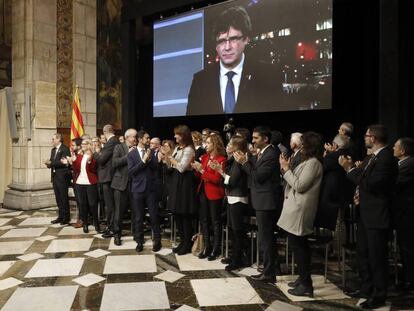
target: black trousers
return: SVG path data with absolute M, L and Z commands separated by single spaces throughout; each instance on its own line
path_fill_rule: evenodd
M 88 224 L 88 216 L 90 212 L 93 217 L 94 223 L 98 223 L 98 194 L 97 185 L 82 185 L 76 184 L 76 190 L 77 188 L 76 194 L 77 194 L 80 206 L 80 218 L 84 224 Z
M 113 218 L 113 234 L 121 236 L 122 232 L 122 230 L 123 218 L 129 202 L 130 202 L 130 193 L 127 186 L 127 188 L 125 191 L 121 191 L 116 189 L 113 189 L 114 195 L 114 200 L 115 208 Z
M 175 218 L 178 236 L 180 237 L 180 244 L 184 246 L 185 247 L 190 247 L 192 243 L 191 238 L 192 240 L 193 232 L 194 232 L 192 226 L 193 217 L 189 214 L 174 214 L 174 218 Z
M 105 209 L 107 225 L 108 229 L 112 231 L 113 229 L 113 225 L 114 213 L 115 207 L 113 190 L 110 186 L 111 182 L 107 182 L 109 183 L 102 183 L 102 187 L 105 205 Z
M 295 258 L 295 262 L 297 263 L 299 278 L 300 283 L 307 287 L 313 287 L 311 276 L 311 251 L 308 240 L 308 236 L 298 236 L 287 232 L 290 245 L 291 245 L 294 252 Z
M 397 240 L 400 252 L 400 255 L 403 269 L 403 273 L 402 277 L 403 281 L 407 282 L 414 283 L 414 243 L 413 239 L 414 235 L 414 228 L 402 228 L 397 230 Z
M 56 200 L 58 208 L 58 218 L 65 220 L 70 220 L 70 213 L 69 202 L 68 191 L 70 183 L 70 174 L 57 172 L 52 174 L 52 182 Z
M 243 240 L 245 235 L 243 219 L 247 212 L 248 205 L 242 202 L 238 202 L 233 204 L 228 203 L 227 208 L 228 221 L 230 232 L 230 236 L 232 248 L 231 257 L 232 262 L 236 264 L 242 264 L 243 246 Z
M 361 286 L 361 290 L 363 293 L 376 298 L 385 299 L 387 294 L 388 264 L 387 265 L 388 253 L 388 229 L 374 229 L 366 228 L 360 219 L 358 223 L 357 234 L 357 252 L 359 273 L 362 281 Z
M 148 191 L 140 193 L 132 192 L 132 212 L 133 232 L 134 240 L 138 242 L 144 242 L 144 228 L 143 224 L 145 215 L 145 207 L 147 207 L 149 212 L 153 237 L 154 241 L 161 241 L 161 234 L 158 207 L 156 203 L 156 195 L 155 191 Z
M 203 191 L 200 195 L 200 200 L 199 219 L 201 227 L 201 231 L 207 244 L 206 247 L 208 247 L 210 240 L 211 234 L 210 225 L 212 225 L 213 229 L 214 242 L 213 245 L 214 251 L 218 252 L 220 250 L 222 230 L 221 219 L 221 213 L 222 199 L 216 200 L 209 200 Z
M 266 277 L 270 277 L 272 278 L 276 276 L 275 265 L 277 259 L 275 234 L 276 218 L 277 214 L 275 210 L 267 211 L 260 211 L 256 210 L 256 219 L 258 227 L 258 231 L 259 247 L 262 252 L 263 258 L 263 262 L 264 268 L 263 273 Z

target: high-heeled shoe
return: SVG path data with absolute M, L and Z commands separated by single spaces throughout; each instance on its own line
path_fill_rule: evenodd
M 213 250 L 210 255 L 209 255 L 207 259 L 209 260 L 207 261 L 212 261 L 217 259 L 217 257 L 219 257 L 221 253 L 220 250 L 216 249 L 213 249 Z
M 204 248 L 204 249 L 198 256 L 199 259 L 203 259 L 208 257 L 211 252 L 211 248 L 208 246 Z

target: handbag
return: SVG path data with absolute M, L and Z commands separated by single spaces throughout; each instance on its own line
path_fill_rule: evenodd
M 193 245 L 191 251 L 194 256 L 197 256 L 203 252 L 205 246 L 204 243 L 204 239 L 202 234 L 201 233 L 197 233 L 192 237 Z

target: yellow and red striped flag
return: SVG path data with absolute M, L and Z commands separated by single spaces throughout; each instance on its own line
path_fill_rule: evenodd
M 79 94 L 78 87 L 76 87 L 72 106 L 72 110 L 71 129 L 71 141 L 75 138 L 80 138 L 83 134 L 84 136 L 84 126 L 83 121 L 80 104 Z

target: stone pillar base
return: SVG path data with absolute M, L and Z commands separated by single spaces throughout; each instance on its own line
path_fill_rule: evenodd
M 7 186 L 11 189 L 6 190 L 3 204 L 3 208 L 13 209 L 18 210 L 32 210 L 51 207 L 56 207 L 57 205 L 53 189 L 51 183 L 31 185 L 14 183 Z

